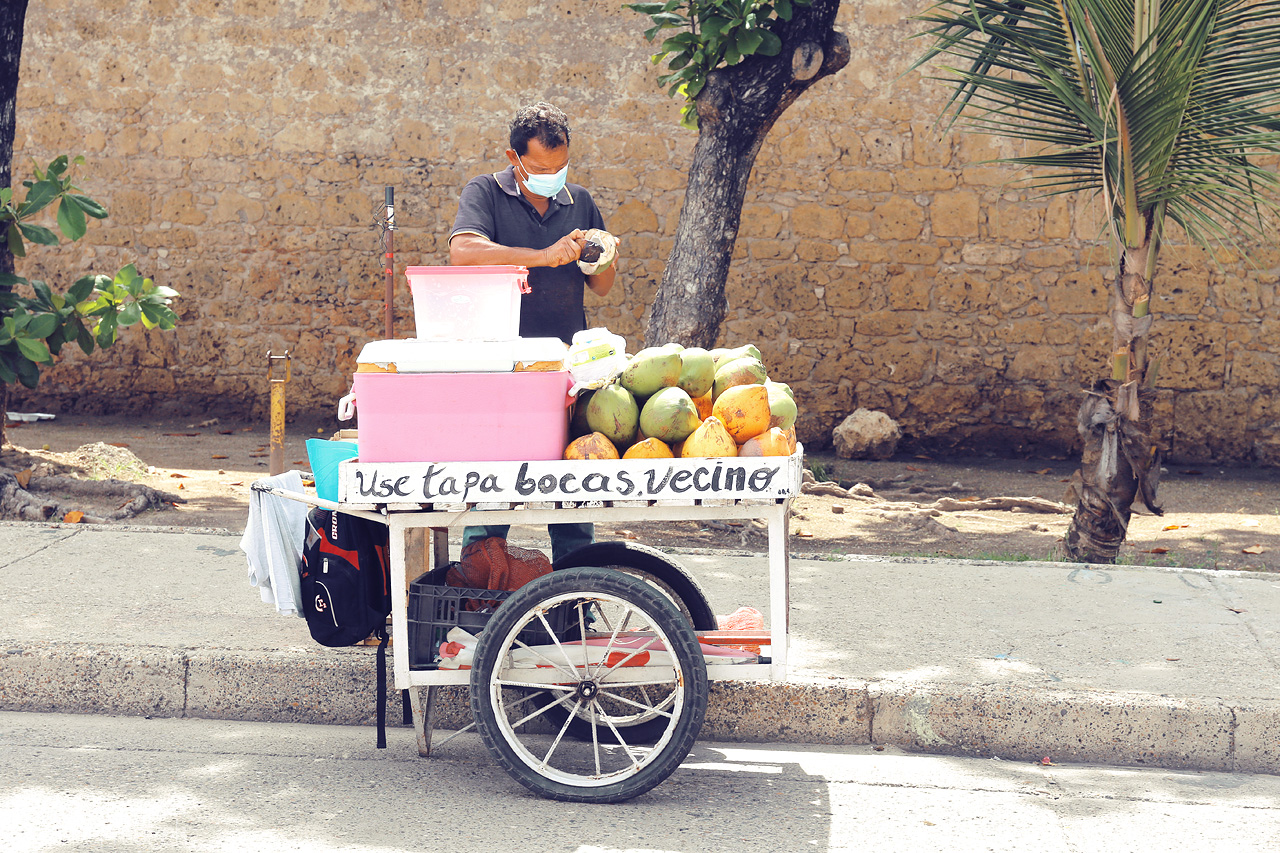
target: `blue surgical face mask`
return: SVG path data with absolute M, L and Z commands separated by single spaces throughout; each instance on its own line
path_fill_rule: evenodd
M 556 196 L 565 186 L 567 179 L 567 164 L 557 172 L 549 175 L 541 174 L 532 174 L 524 165 L 518 154 L 516 158 L 526 174 L 524 182 L 529 191 L 541 197 L 550 198 Z

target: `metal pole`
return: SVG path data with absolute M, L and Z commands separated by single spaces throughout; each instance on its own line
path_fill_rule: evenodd
M 267 352 L 268 366 L 268 379 L 270 387 L 270 429 L 269 474 L 274 476 L 284 472 L 284 462 L 285 404 L 285 387 L 291 376 L 291 355 L 287 349 L 282 356 L 273 355 L 272 350 Z M 275 362 L 283 360 L 285 364 L 285 374 L 283 378 L 275 378 L 274 373 Z
M 394 293 L 394 231 L 396 231 L 394 209 L 394 188 L 390 186 L 385 186 L 385 214 L 386 224 L 385 247 L 385 262 L 384 266 L 385 274 L 385 318 L 384 327 L 385 339 L 393 339 Z

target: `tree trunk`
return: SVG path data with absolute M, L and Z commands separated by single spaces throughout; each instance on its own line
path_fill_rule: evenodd
M 1114 563 L 1125 539 L 1134 501 L 1139 499 L 1153 514 L 1163 514 L 1157 500 L 1160 458 L 1153 449 L 1148 430 L 1151 392 L 1149 388 L 1153 374 L 1145 358 L 1152 320 L 1150 312 L 1150 280 L 1160 239 L 1152 233 L 1158 225 L 1156 218 L 1148 214 L 1144 246 L 1125 248 L 1114 289 L 1112 377 L 1097 382 L 1078 412 L 1078 429 L 1084 441 L 1081 468 L 1072 480 L 1078 504 L 1064 541 L 1067 560 L 1085 563 Z
M 645 341 L 650 346 L 671 342 L 708 348 L 715 346 L 725 311 L 724 289 L 740 223 L 741 209 L 753 163 L 765 137 L 777 119 L 811 84 L 842 69 L 851 58 L 847 37 L 832 28 L 840 0 L 814 0 L 809 6 L 795 7 L 793 18 L 779 31 L 783 47 L 776 57 L 751 56 L 736 66 L 713 71 L 696 99 L 699 127 L 686 193 L 673 248 L 652 308 Z
M 28 0 L 8 0 L 0 6 L 0 187 L 7 188 L 11 186 L 11 165 L 15 129 L 16 101 L 25 17 Z M 14 259 L 4 238 L 4 232 L 0 229 L 0 273 L 11 274 L 14 270 Z M 6 441 L 5 427 L 9 386 L 0 382 L 0 449 Z

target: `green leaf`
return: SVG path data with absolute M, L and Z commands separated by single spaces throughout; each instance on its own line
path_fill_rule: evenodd
M 17 286 L 30 283 L 26 278 L 10 273 L 0 273 L 0 288 L 7 288 L 11 289 Z
M 27 358 L 20 357 L 16 359 L 15 365 L 18 380 L 26 387 L 33 389 L 39 384 L 40 370 L 37 363 Z
M 64 154 L 57 157 L 49 164 L 46 174 L 49 179 L 60 179 L 66 173 L 68 166 L 68 156 Z
M 15 224 L 11 224 L 7 229 L 6 238 L 9 250 L 15 257 L 25 257 L 25 246 L 19 229 Z
M 95 346 L 95 340 L 88 328 L 81 323 L 77 332 L 76 341 L 83 352 L 87 355 L 92 354 Z
M 113 280 L 114 284 L 128 288 L 138 277 L 138 272 L 135 265 L 131 263 L 119 269 Z
M 108 313 L 102 317 L 96 330 L 96 342 L 99 347 L 105 349 L 109 347 L 115 342 L 117 335 L 117 322 L 115 313 Z
M 59 240 L 56 234 L 50 229 L 43 226 L 19 222 L 18 227 L 24 237 L 32 242 L 43 245 L 57 245 Z
M 704 39 L 708 37 L 722 37 L 725 29 L 729 27 L 733 22 L 728 18 L 720 16 L 713 16 L 704 21 L 702 25 L 701 32 Z
M 90 275 L 82 277 L 75 282 L 67 292 L 67 297 L 69 301 L 75 304 L 81 303 L 93 292 L 95 284 L 95 276 Z
M 114 303 L 107 293 L 97 292 L 94 298 L 87 299 L 81 302 L 76 305 L 76 311 L 79 315 L 86 316 L 102 315 L 111 310 Z
M 54 333 L 58 325 L 58 318 L 56 315 L 47 313 L 35 315 L 28 325 L 26 330 L 28 335 L 32 338 L 43 339 L 47 338 Z
M 176 326 L 178 318 L 175 312 L 166 306 L 147 303 L 142 303 L 143 320 L 148 328 L 158 327 L 164 330 L 172 329 Z
M 33 362 L 46 363 L 52 362 L 52 356 L 43 340 L 37 340 L 24 337 L 16 338 L 16 342 L 22 355 L 26 358 Z
M 37 301 L 41 304 L 47 307 L 55 307 L 53 294 L 47 283 L 38 280 L 29 283 L 35 293 Z
M 72 194 L 67 197 L 74 199 L 88 216 L 98 219 L 104 219 L 108 217 L 108 211 L 103 205 L 85 195 L 79 194 Z
M 62 193 L 62 187 L 57 181 L 43 180 L 33 184 L 25 199 L 18 207 L 18 215 L 22 218 L 29 218 L 56 200 Z
M 764 40 L 762 33 L 763 31 L 759 29 L 752 29 L 750 30 L 740 30 L 735 37 L 735 45 L 737 49 L 744 57 L 754 54 Z
M 8 353 L 0 352 L 0 381 L 6 384 L 10 384 L 17 380 L 17 375 L 10 363 L 11 357 Z
M 767 30 L 761 30 L 762 37 L 762 41 L 755 51 L 756 55 L 769 56 L 775 56 L 780 53 L 782 45 L 782 39 L 772 32 Z
M 60 229 L 67 238 L 73 241 L 78 240 L 83 237 L 87 229 L 87 224 L 84 210 L 80 207 L 78 202 L 71 196 L 64 196 L 58 208 L 57 221 Z
M 133 325 L 139 322 L 142 316 L 140 303 L 136 302 L 131 302 L 119 312 L 118 319 L 118 325 L 126 327 Z

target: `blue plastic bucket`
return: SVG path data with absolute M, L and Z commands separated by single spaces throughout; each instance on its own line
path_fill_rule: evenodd
M 338 501 L 338 466 L 341 461 L 356 457 L 358 449 L 356 442 L 318 439 L 307 439 L 306 444 L 309 461 L 315 480 L 315 485 L 318 497 L 325 500 Z

